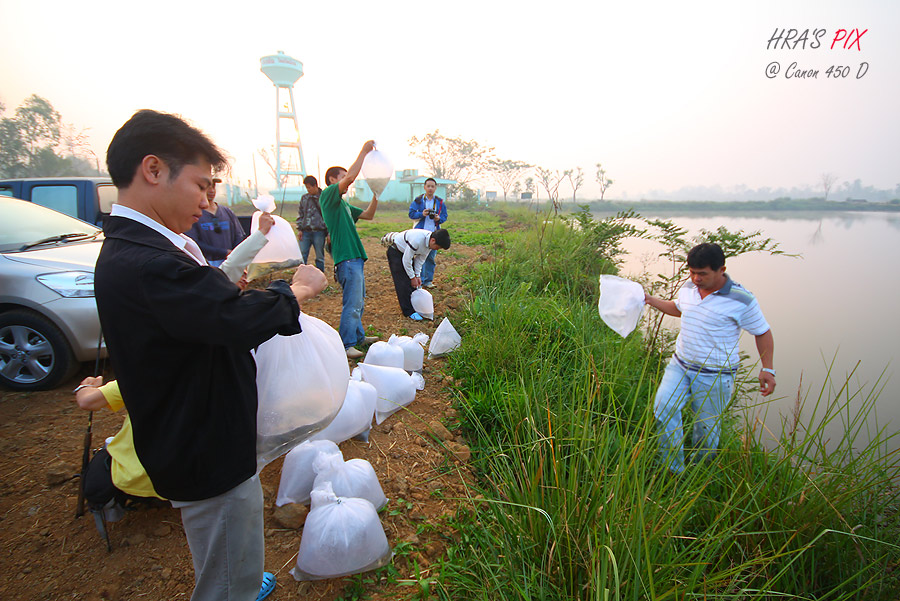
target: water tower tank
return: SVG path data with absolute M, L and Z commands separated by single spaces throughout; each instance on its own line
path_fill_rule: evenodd
M 303 67 L 302 62 L 286 55 L 283 51 L 278 51 L 277 54 L 263 57 L 260 59 L 261 65 L 261 70 L 276 86 L 289 87 L 293 85 L 299 78 L 303 76 Z

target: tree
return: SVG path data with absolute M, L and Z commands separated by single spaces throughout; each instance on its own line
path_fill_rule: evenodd
M 823 200 L 827 200 L 831 189 L 837 180 L 837 176 L 832 173 L 828 172 L 821 175 L 821 183 L 824 193 Z
M 596 180 L 600 185 L 600 189 L 601 193 L 600 200 L 602 201 L 604 197 L 605 193 L 609 187 L 613 185 L 613 180 L 607 177 L 606 172 L 601 163 L 597 163 L 596 166 L 597 171 L 596 174 Z
M 582 168 L 578 167 L 577 168 L 564 171 L 564 176 L 568 179 L 573 191 L 573 203 L 576 203 L 576 196 L 577 190 L 584 184 L 584 176 Z
M 503 191 L 505 201 L 510 190 L 518 181 L 523 176 L 532 168 L 532 165 L 521 161 L 492 159 L 487 163 L 494 180 L 500 186 Z
M 516 181 L 514 185 L 512 190 L 517 199 L 521 197 L 522 196 L 520 196 L 523 190 L 522 182 L 520 181 Z
M 93 162 L 78 154 L 85 151 L 87 144 L 83 133 L 75 133 L 71 127 L 62 123 L 60 115 L 49 101 L 37 95 L 31 95 L 16 110 L 14 116 L 0 119 L 0 177 L 68 176 L 94 174 Z M 5 106 L 0 103 L 0 116 L 5 110 Z
M 441 134 L 438 129 L 431 133 L 425 134 L 421 139 L 414 136 L 410 138 L 408 142 L 415 156 L 424 160 L 433 177 L 458 181 L 458 185 L 468 184 L 477 180 L 489 171 L 490 160 L 494 159 L 493 152 L 495 148 L 481 146 L 477 141 L 446 137 Z
M 557 170 L 553 171 L 540 167 L 536 167 L 539 181 L 547 192 L 549 200 L 553 203 L 554 214 L 558 214 L 559 208 L 558 189 L 565 176 Z

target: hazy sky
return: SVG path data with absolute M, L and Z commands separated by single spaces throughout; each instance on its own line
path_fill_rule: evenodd
M 823 171 L 885 189 L 900 184 L 896 146 L 900 135 L 900 3 L 886 0 L 838 1 L 607 1 L 499 2 L 494 0 L 443 2 L 220 2 L 216 4 L 162 0 L 152 3 L 0 0 L 0 16 L 7 26 L 0 40 L 0 98 L 9 113 L 33 92 L 50 100 L 66 121 L 85 129 L 101 162 L 112 133 L 138 109 L 151 108 L 181 114 L 207 133 L 233 157 L 234 174 L 243 181 L 253 177 L 252 158 L 255 149 L 275 143 L 274 87 L 259 70 L 259 58 L 280 50 L 303 62 L 305 74 L 294 87 L 307 170 L 315 175 L 333 164 L 350 164 L 364 141 L 372 137 L 398 168 L 425 167 L 409 154 L 408 137 L 436 130 L 496 147 L 497 155 L 559 170 L 579 166 L 588 174 L 580 196 L 595 197 L 594 164 L 601 161 L 615 182 L 609 196 L 636 198 L 649 189 L 673 190 L 688 185 L 770 187 L 816 185 Z M 766 49 L 773 31 L 811 29 L 805 49 Z M 784 78 L 794 61 L 797 69 L 818 69 L 818 79 Z M 837 29 L 866 31 L 857 41 L 855 32 L 829 49 Z M 825 72 L 832 65 L 849 65 L 847 78 L 828 78 Z M 775 60 L 782 67 L 778 76 L 767 79 L 766 67 Z M 813 29 L 826 29 L 815 50 Z M 862 79 L 856 77 L 861 62 L 870 64 Z M 261 185 L 266 170 L 257 160 Z

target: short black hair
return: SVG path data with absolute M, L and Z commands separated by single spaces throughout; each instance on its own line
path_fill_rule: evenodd
M 155 155 L 165 162 L 170 171 L 170 179 L 177 177 L 184 166 L 205 159 L 213 166 L 214 171 L 219 171 L 227 167 L 227 160 L 223 152 L 203 133 L 175 115 L 145 109 L 137 112 L 116 132 L 107 150 L 107 167 L 116 188 L 127 188 L 131 185 L 138 168 L 146 156 Z
M 445 229 L 439 229 L 432 233 L 431 237 L 437 244 L 441 248 L 445 250 L 449 248 L 451 244 L 450 233 Z
M 437 183 L 435 179 L 431 177 L 430 177 L 426 179 L 423 185 L 428 183 L 430 181 L 436 184 L 437 186 Z
M 303 183 L 303 184 L 308 185 L 310 185 L 318 187 L 318 183 L 316 178 L 311 175 L 309 175 L 304 178 Z
M 716 271 L 725 265 L 725 259 L 724 252 L 718 244 L 714 243 L 702 243 L 695 246 L 688 252 L 687 259 L 688 267 L 696 269 L 709 268 Z
M 342 167 L 338 166 L 332 166 L 327 169 L 325 176 L 325 180 L 326 186 L 331 184 L 329 183 L 329 179 L 338 177 L 338 176 L 341 171 L 346 171 L 346 169 Z

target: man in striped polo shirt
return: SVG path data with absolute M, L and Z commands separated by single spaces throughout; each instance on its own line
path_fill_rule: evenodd
M 703 243 L 691 249 L 686 257 L 691 279 L 679 290 L 676 300 L 665 300 L 645 294 L 645 302 L 666 314 L 682 318 L 682 325 L 676 341 L 676 350 L 665 371 L 655 398 L 654 413 L 660 436 L 660 452 L 664 463 L 672 472 L 679 473 L 684 470 L 684 440 L 681 413 L 689 399 L 695 415 L 692 443 L 695 448 L 694 460 L 699 461 L 714 454 L 718 446 L 721 426 L 721 418 L 733 393 L 734 377 L 739 365 L 739 340 L 742 329 L 754 336 L 762 367 L 759 373 L 760 394 L 769 396 L 775 389 L 775 372 L 773 368 L 774 340 L 771 330 L 754 296 L 726 275 L 724 254 L 719 244 Z

